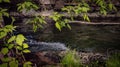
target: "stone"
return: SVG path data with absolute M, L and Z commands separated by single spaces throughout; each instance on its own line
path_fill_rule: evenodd
M 61 58 L 65 55 L 65 51 L 38 51 L 40 52 L 30 53 L 25 55 L 25 57 L 27 61 L 31 61 L 32 63 L 37 65 L 37 67 L 39 66 L 52 65 L 58 65 L 56 64 L 60 63 Z M 64 54 L 63 55 L 63 53 L 64 53 Z

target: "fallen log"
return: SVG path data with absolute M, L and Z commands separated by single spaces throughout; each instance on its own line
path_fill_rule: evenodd
M 92 25 L 120 25 L 120 23 L 116 22 L 102 22 L 96 23 L 98 22 L 93 22 L 81 21 L 70 21 L 69 24 L 79 24 Z

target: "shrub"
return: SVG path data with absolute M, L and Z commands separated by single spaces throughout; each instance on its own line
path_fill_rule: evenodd
M 68 51 L 67 53 L 62 60 L 61 63 L 63 67 L 81 67 L 82 65 L 80 62 L 80 58 L 76 55 L 76 51 L 75 50 L 73 51 Z

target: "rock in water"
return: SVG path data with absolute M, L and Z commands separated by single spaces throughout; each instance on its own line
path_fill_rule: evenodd
M 32 52 L 47 51 L 65 51 L 69 49 L 65 46 L 65 44 L 57 42 L 52 42 L 54 43 L 50 42 L 39 42 L 32 40 L 28 41 L 30 42 L 26 42 L 29 44 L 30 48 L 29 48 L 31 51 Z

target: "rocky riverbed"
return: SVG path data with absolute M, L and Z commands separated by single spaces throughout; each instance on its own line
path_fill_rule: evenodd
M 28 41 L 28 43 L 30 46 L 31 53 L 25 55 L 26 59 L 26 60 L 31 61 L 34 65 L 32 66 L 37 66 L 37 67 L 41 66 L 50 65 L 59 65 L 63 57 L 66 56 L 66 53 L 71 50 L 69 49 L 64 45 L 66 44 L 60 43 L 51 43 L 43 42 L 39 42 L 32 40 L 30 41 Z M 77 54 L 75 55 L 79 56 L 80 60 L 82 64 L 86 64 L 88 65 L 97 61 L 98 62 L 104 66 L 105 62 L 108 57 L 106 54 L 98 53 L 88 52 L 84 51 L 80 51 L 75 53 Z

